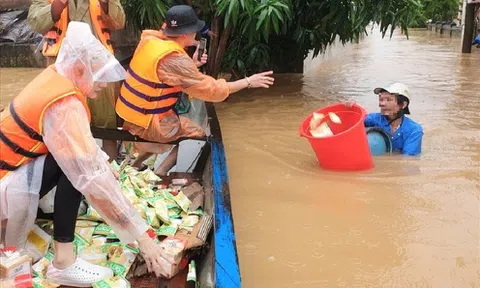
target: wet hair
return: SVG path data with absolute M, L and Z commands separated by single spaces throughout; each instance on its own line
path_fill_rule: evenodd
M 399 115 L 401 112 L 402 114 L 405 113 L 406 108 L 409 106 L 409 99 L 406 97 L 402 95 L 398 94 L 394 94 L 398 105 L 402 108 L 405 103 L 406 102 L 407 104 L 404 109 L 402 109 L 399 111 Z
M 408 105 L 409 103 L 409 102 L 408 98 L 404 96 L 399 94 L 395 94 L 397 102 L 397 103 L 399 106 L 403 106 L 403 105 L 406 101 Z

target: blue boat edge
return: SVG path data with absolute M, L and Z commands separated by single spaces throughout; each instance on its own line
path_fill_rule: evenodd
M 211 117 L 210 121 L 210 125 L 212 137 L 211 141 L 212 185 L 214 197 L 214 222 L 215 272 L 215 287 L 226 287 L 230 288 L 241 287 L 241 279 L 236 239 L 230 195 L 228 171 L 225 152 L 220 126 L 213 103 L 206 103 L 209 117 Z

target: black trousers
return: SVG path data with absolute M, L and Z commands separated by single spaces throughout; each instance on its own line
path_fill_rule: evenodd
M 51 154 L 48 154 L 46 158 L 43 173 L 40 194 L 40 198 L 42 198 L 51 190 L 56 186 L 57 187 L 54 202 L 54 214 L 45 214 L 39 208 L 38 217 L 41 218 L 53 219 L 54 229 L 54 234 L 53 239 L 58 242 L 65 243 L 73 242 L 74 238 L 75 227 L 79 206 L 82 199 L 82 194 L 76 190 L 58 165 L 56 161 Z

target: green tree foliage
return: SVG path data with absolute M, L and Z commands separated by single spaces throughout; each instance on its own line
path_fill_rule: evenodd
M 362 34 L 367 34 L 367 25 L 375 23 L 384 36 L 393 34 L 394 30 L 398 27 L 408 36 L 408 27 L 415 18 L 421 15 L 422 3 L 418 0 L 297 0 L 293 1 L 283 0 L 249 0 L 255 3 L 256 13 L 249 13 L 249 10 L 243 11 L 245 17 L 240 17 L 239 28 L 234 32 L 235 40 L 230 43 L 223 68 L 228 69 L 236 74 L 252 73 L 272 66 L 281 71 L 301 71 L 303 61 L 312 49 L 315 57 L 328 45 L 332 44 L 337 37 L 344 44 L 351 41 L 358 41 Z M 278 30 L 273 23 L 278 22 Z M 275 10 L 276 6 L 284 9 Z M 264 63 L 269 59 L 270 65 Z M 263 57 L 267 52 L 269 57 Z M 252 23 L 257 23 L 253 28 Z
M 128 25 L 139 31 L 146 29 L 158 29 L 165 18 L 166 13 L 169 8 L 174 2 L 166 0 L 165 1 L 153 0 L 121 0 L 126 16 L 126 21 Z
M 451 20 L 455 18 L 458 12 L 460 4 L 460 0 L 422 0 L 424 8 L 423 13 L 426 19 L 430 19 L 434 21 L 442 21 Z
M 454 19 L 457 15 L 461 1 L 459 0 L 421 0 L 422 8 L 421 12 L 411 23 L 410 27 L 426 27 L 426 22 L 431 19 L 433 22 L 440 21 L 450 21 Z
M 129 24 L 139 30 L 146 28 L 159 28 L 164 20 L 166 10 L 172 5 L 177 4 L 195 5 L 200 16 L 207 22 L 215 36 L 210 39 L 208 50 L 209 56 L 208 73 L 215 76 L 222 70 L 232 73 L 238 77 L 268 68 L 274 68 L 278 71 L 299 71 L 310 50 L 317 55 L 338 37 L 342 43 L 359 40 L 362 34 L 367 34 L 367 27 L 371 24 L 375 24 L 384 36 L 391 35 L 398 26 L 408 36 L 408 27 L 422 15 L 423 0 L 197 0 L 178 0 L 174 1 L 164 0 L 123 0 Z

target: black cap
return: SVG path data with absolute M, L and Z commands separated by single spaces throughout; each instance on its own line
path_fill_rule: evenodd
M 186 34 L 199 32 L 205 25 L 205 21 L 199 20 L 197 15 L 193 8 L 187 5 L 178 5 L 172 7 L 167 11 L 166 16 L 166 27 L 163 32 L 167 36 L 178 36 Z

